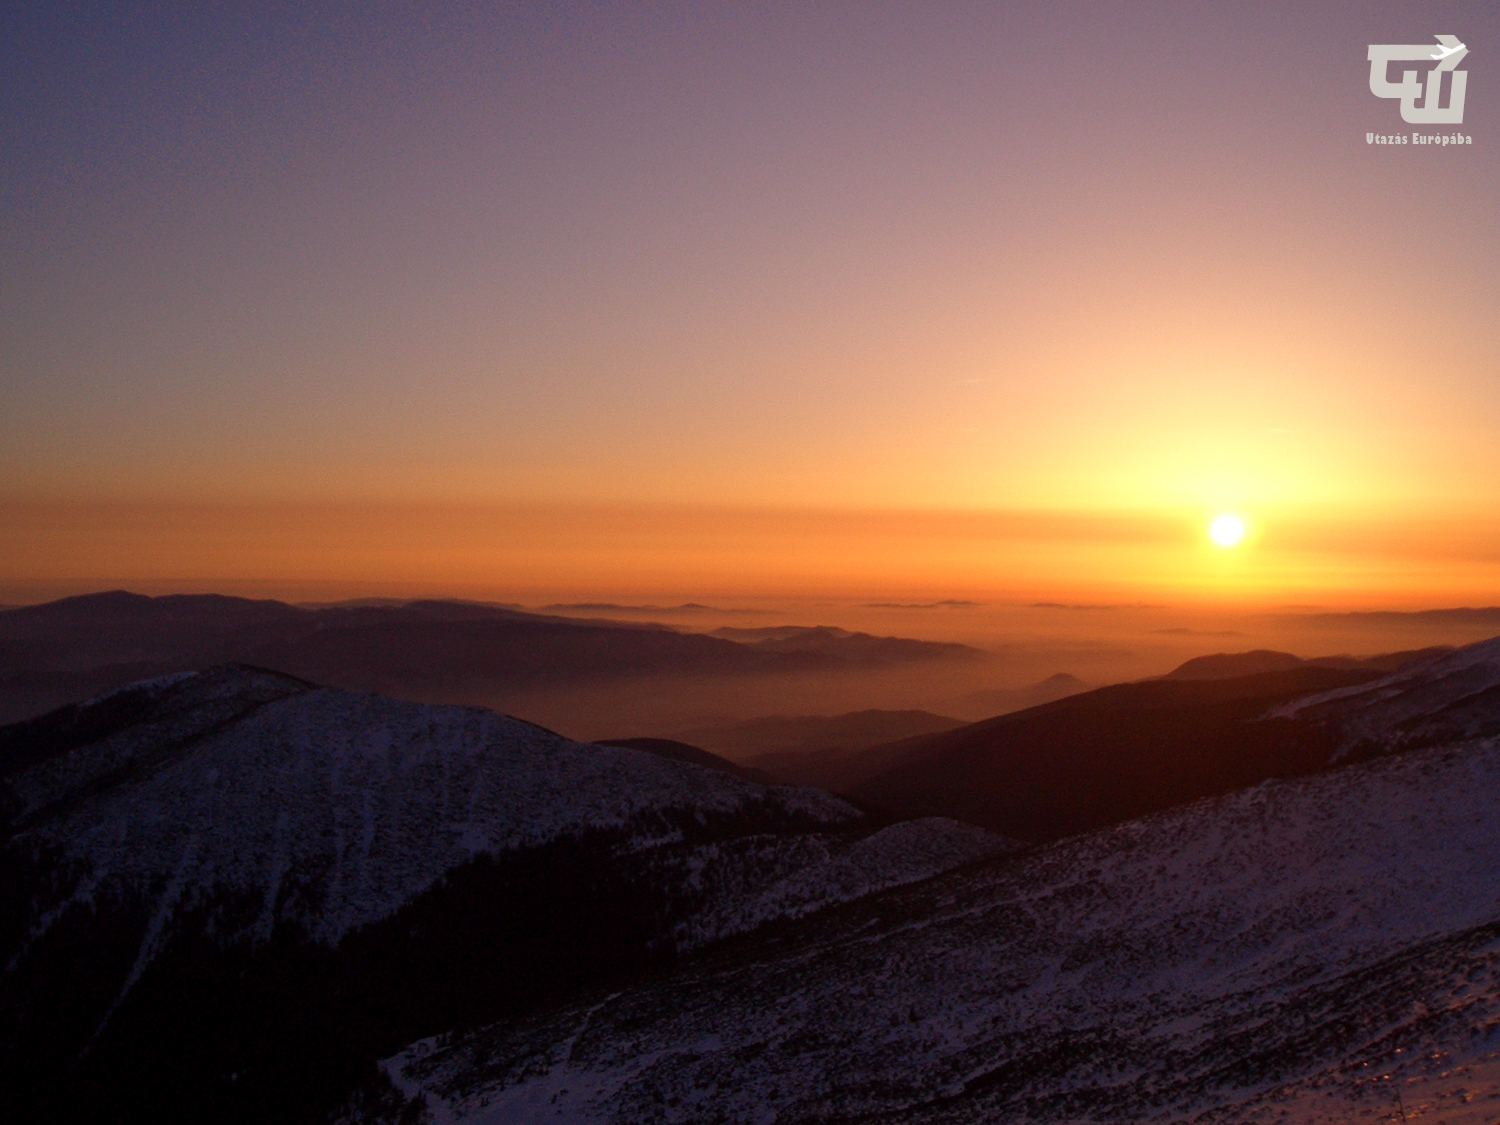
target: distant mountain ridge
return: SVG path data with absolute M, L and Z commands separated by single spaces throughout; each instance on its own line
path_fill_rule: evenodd
M 1180 680 L 1202 680 L 1228 678 L 1265 672 L 1282 671 L 1308 666 L 1382 672 L 1392 672 L 1415 661 L 1443 655 L 1453 651 L 1452 646 L 1434 646 L 1425 649 L 1404 651 L 1362 658 L 1344 655 L 1303 659 L 1292 654 L 1273 650 L 1257 650 L 1241 653 L 1223 653 L 1201 656 L 1187 661 L 1161 678 Z
M 964 658 L 977 652 L 968 646 L 947 642 L 922 641 L 906 638 L 876 636 L 831 626 L 785 626 L 756 628 L 726 627 L 713 630 L 711 635 L 770 653 L 838 654 L 847 659 L 854 658 L 874 664 L 897 663 L 939 655 Z
M 541 615 L 483 603 L 421 600 L 396 604 L 350 604 L 313 608 L 215 595 L 175 595 L 157 598 L 115 591 L 0 612 L 0 721 L 11 721 L 148 677 L 236 662 L 270 668 L 325 684 L 431 702 L 475 702 L 514 685 L 591 683 L 654 675 L 729 676 L 876 668 L 912 662 L 979 659 L 983 654 L 965 646 L 811 629 L 769 645 L 682 631 L 663 625 Z

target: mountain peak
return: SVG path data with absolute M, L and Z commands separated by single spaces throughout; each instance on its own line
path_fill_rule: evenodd
M 1264 649 L 1238 653 L 1220 653 L 1191 658 L 1162 678 L 1178 680 L 1197 680 L 1220 679 L 1278 671 L 1283 671 L 1302 666 L 1306 661 L 1290 653 Z

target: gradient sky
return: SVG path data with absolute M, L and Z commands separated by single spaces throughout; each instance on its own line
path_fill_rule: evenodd
M 477 592 L 839 590 L 1072 592 L 1416 604 L 1500 599 L 1500 91 L 1500 14 L 1493 4 L 573 4 L 499 5 L 7 5 L 0 25 L 0 601 L 108 584 L 248 581 Z M 1460 148 L 1368 146 L 1366 132 L 1412 132 L 1368 87 L 1367 44 L 1425 42 L 1442 32 L 1468 44 L 1469 97 Z M 1204 546 L 1202 527 L 1220 509 L 1245 513 L 1254 533 L 1231 559 Z

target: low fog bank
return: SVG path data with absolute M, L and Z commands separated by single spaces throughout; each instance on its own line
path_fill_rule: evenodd
M 875 634 L 968 644 L 989 653 L 988 659 L 966 665 L 930 664 L 859 673 L 726 679 L 673 677 L 505 694 L 490 704 L 579 739 L 650 735 L 687 739 L 704 729 L 765 716 L 832 715 L 868 709 L 920 710 L 972 722 L 1068 694 L 1043 686 L 1055 677 L 1074 677 L 1083 688 L 1164 675 L 1196 656 L 1270 649 L 1309 658 L 1347 654 L 1359 657 L 1445 645 L 1464 645 L 1500 634 L 1500 608 L 1341 613 L 1309 607 L 1234 612 L 1151 605 L 987 603 L 960 599 L 930 601 L 708 599 L 687 603 L 548 605 L 548 612 L 664 622 L 678 629 L 706 632 L 816 623 Z
M 686 604 L 658 598 L 649 604 L 599 603 L 548 605 L 545 612 L 570 616 L 661 622 L 678 629 L 702 632 L 796 625 L 826 625 L 878 635 L 967 644 L 995 654 L 1003 664 L 1005 680 L 994 686 L 1019 687 L 1063 670 L 1093 682 L 1114 682 L 1163 674 L 1192 657 L 1218 652 L 1272 648 L 1307 657 L 1343 654 L 1360 656 L 1440 645 L 1462 645 L 1500 635 L 1500 607 L 1432 609 L 1412 612 L 1385 610 L 1342 612 L 1314 606 L 1244 609 L 1220 609 L 1137 603 L 1066 603 L 969 600 L 707 598 Z
M 970 721 L 1045 701 L 1028 685 L 1014 689 L 997 687 L 1012 671 L 1006 661 L 996 658 L 967 664 L 928 663 L 882 670 L 737 677 L 661 676 L 591 684 L 559 684 L 497 692 L 482 701 L 489 706 L 579 740 L 652 736 L 692 741 L 701 731 L 764 716 L 836 715 L 861 710 L 920 710 Z
M 486 705 L 577 739 L 661 737 L 691 741 L 702 732 L 765 717 L 833 716 L 866 710 L 917 711 L 970 723 L 1090 688 L 1166 674 L 1189 660 L 1217 653 L 1274 650 L 1302 657 L 1363 656 L 1472 642 L 1500 634 L 1500 609 L 1332 613 L 1309 606 L 1239 613 L 1168 606 L 997 602 L 970 600 L 699 598 L 548 604 L 379 599 L 312 606 L 207 595 L 151 598 L 116 590 L 0 613 L 0 721 L 14 721 L 142 679 L 233 662 L 253 664 L 324 684 L 422 702 Z

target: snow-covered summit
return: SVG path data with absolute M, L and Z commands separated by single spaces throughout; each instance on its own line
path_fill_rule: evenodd
M 260 668 L 231 666 L 147 681 L 0 731 L 0 1079 L 13 1102 L 70 1106 L 71 1118 L 93 1119 L 127 1100 L 142 1119 L 171 1120 L 192 1100 L 195 1120 L 215 1098 L 239 1108 L 298 1097 L 305 1117 L 357 1070 L 426 1031 L 525 1010 L 594 982 L 636 974 L 716 941 L 934 875 L 1017 846 L 981 829 L 940 820 L 889 826 L 822 790 L 766 786 L 722 770 L 641 750 L 573 742 L 545 729 L 477 707 L 422 705 L 322 687 Z M 136 1075 L 154 1068 L 164 1077 L 136 1089 Z
M 56 753 L 9 778 L 17 823 L 88 866 L 95 879 L 120 878 L 143 884 L 166 877 L 186 895 L 218 885 L 256 892 L 265 902 L 264 929 L 292 890 L 307 911 L 299 920 L 318 939 L 332 944 L 346 931 L 381 917 L 475 854 L 535 845 L 573 831 L 628 828 L 643 843 L 682 836 L 676 821 L 755 814 L 772 824 L 847 826 L 861 818 L 855 807 L 815 789 L 767 788 L 724 773 L 634 750 L 575 743 L 541 728 L 480 708 L 405 703 L 367 694 L 324 689 L 276 673 L 233 667 L 136 686 L 81 706 L 71 723 L 87 729 L 92 714 L 107 706 L 126 718 L 103 736 Z

